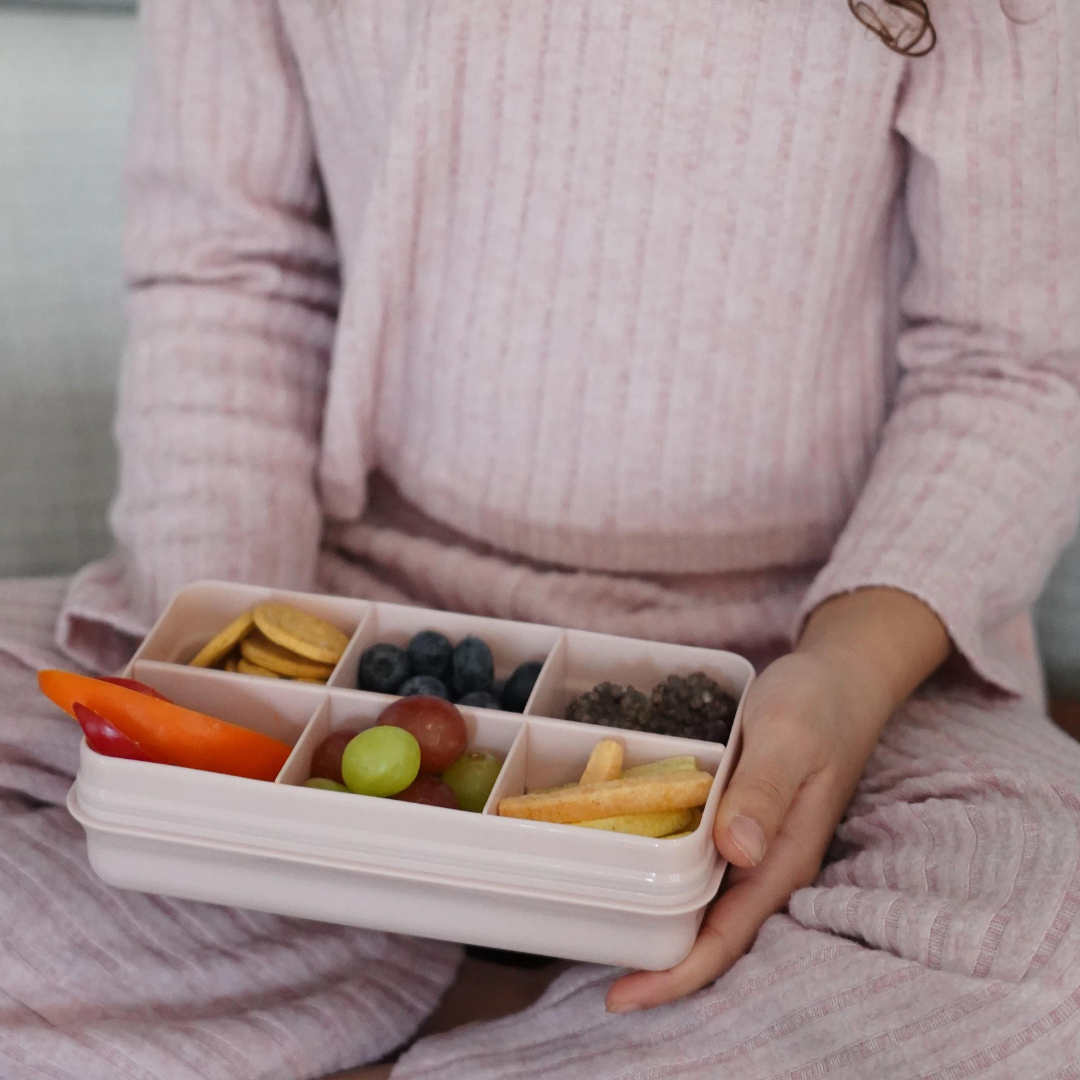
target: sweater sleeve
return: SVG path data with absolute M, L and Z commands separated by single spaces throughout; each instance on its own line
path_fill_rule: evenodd
M 1022 689 L 1008 658 L 1008 628 L 1029 609 L 1076 525 L 1080 486 L 1080 135 L 1077 123 L 1078 10 L 1072 0 L 1040 0 L 1041 17 L 1020 23 L 1012 0 L 958 0 L 932 7 L 940 41 L 929 57 L 911 60 L 894 122 L 907 151 L 906 214 L 915 246 L 915 262 L 902 294 L 903 329 L 899 341 L 900 376 L 894 403 L 863 490 L 829 560 L 801 604 L 799 622 L 828 597 L 873 584 L 896 587 L 919 597 L 941 617 L 958 649 L 981 678 L 1014 694 Z
M 120 457 L 119 491 L 110 516 L 118 547 L 109 560 L 85 569 L 74 581 L 59 626 L 60 641 L 85 662 L 107 664 L 118 655 L 105 641 L 110 627 L 132 637 L 143 633 L 174 591 L 187 581 L 210 577 L 296 588 L 313 587 L 322 522 L 313 476 L 338 296 L 337 257 L 327 217 L 302 90 L 276 4 L 262 0 L 159 0 L 141 6 L 141 64 L 127 178 L 129 202 L 125 252 L 131 329 L 122 372 L 116 431 Z M 95 624 L 105 633 L 95 646 Z

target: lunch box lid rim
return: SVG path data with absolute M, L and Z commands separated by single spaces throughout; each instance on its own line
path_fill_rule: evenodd
M 718 859 L 704 884 L 688 896 L 668 897 L 666 903 L 635 903 L 627 899 L 587 896 L 566 892 L 538 889 L 530 885 L 494 882 L 458 876 L 397 869 L 319 855 L 305 855 L 229 840 L 192 837 L 166 830 L 102 821 L 84 809 L 79 802 L 77 789 L 74 784 L 67 795 L 67 807 L 72 816 L 85 830 L 216 851 L 233 852 L 295 865 L 307 865 L 463 889 L 469 891 L 484 892 L 496 897 L 509 894 L 526 898 L 548 900 L 558 904 L 599 908 L 660 916 L 677 916 L 696 910 L 708 903 L 717 890 L 727 866 L 726 861 Z

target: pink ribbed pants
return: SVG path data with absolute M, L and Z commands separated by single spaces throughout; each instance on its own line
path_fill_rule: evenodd
M 606 1015 L 602 1004 L 612 970 L 585 965 L 571 969 L 524 1013 L 421 1040 L 403 1056 L 393 1075 L 404 1080 L 718 1078 L 942 1078 L 1080 1078 L 1080 748 L 1031 706 L 964 692 L 926 693 L 901 710 L 886 730 L 819 879 L 766 924 L 751 952 L 717 983 L 673 1007 L 623 1016 Z M 37 695 L 33 667 L 65 663 L 51 642 L 63 581 L 0 582 L 0 1078 L 187 1080 L 312 1077 L 377 1058 L 409 1038 L 454 976 L 457 947 L 111 890 L 96 880 L 86 862 L 82 832 L 61 807 L 76 764 L 77 730 Z

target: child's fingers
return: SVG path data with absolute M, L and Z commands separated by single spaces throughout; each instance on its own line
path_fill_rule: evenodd
M 792 892 L 813 880 L 835 824 L 832 793 L 824 779 L 816 779 L 803 786 L 791 808 L 788 819 L 761 865 L 749 870 L 732 869 L 732 882 L 707 913 L 692 951 L 679 965 L 665 972 L 637 972 L 617 980 L 608 992 L 607 1007 L 611 1012 L 628 1012 L 669 1003 L 697 990 L 719 977 L 749 949 L 765 919 L 785 906 Z

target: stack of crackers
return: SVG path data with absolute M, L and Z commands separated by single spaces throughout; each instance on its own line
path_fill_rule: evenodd
M 202 648 L 190 662 L 190 666 L 212 668 L 270 678 L 280 678 L 319 684 L 325 683 L 347 647 L 349 639 L 341 630 L 320 618 L 285 604 L 264 603 L 240 615 Z
M 502 799 L 498 807 L 501 816 L 573 825 L 656 838 L 676 838 L 688 835 L 697 829 L 713 778 L 710 773 L 698 770 L 695 758 L 689 755 L 665 759 L 623 770 L 623 746 L 614 740 L 602 740 L 594 748 L 578 783 Z

